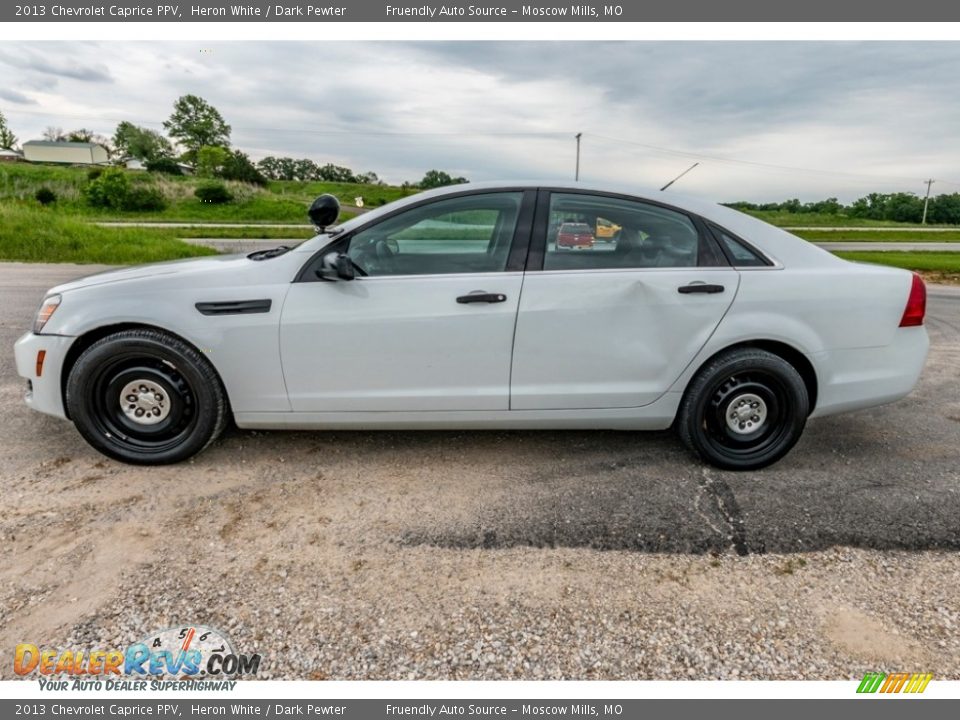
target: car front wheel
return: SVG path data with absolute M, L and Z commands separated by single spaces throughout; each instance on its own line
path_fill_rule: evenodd
M 66 405 L 70 416 L 81 435 L 97 450 L 115 459 L 134 464 L 164 464 L 182 461 L 203 450 L 223 431 L 227 416 L 226 396 L 215 370 L 197 350 L 177 337 L 153 329 L 135 329 L 115 333 L 95 342 L 80 355 L 70 372 L 66 386 Z
M 720 355 L 701 369 L 691 382 L 683 398 L 678 415 L 677 429 L 684 444 L 713 466 L 733 470 L 750 470 L 765 467 L 781 459 L 794 445 L 802 434 L 809 411 L 809 399 L 805 384 L 796 369 L 782 358 L 768 351 L 752 348 L 741 348 Z

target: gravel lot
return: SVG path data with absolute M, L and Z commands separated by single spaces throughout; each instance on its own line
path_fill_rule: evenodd
M 760 473 L 736 474 L 702 468 L 669 433 L 565 432 L 416 432 L 264 433 L 234 430 L 209 451 L 187 465 L 151 469 L 128 467 L 103 458 L 87 447 L 70 425 L 26 410 L 10 349 L 48 286 L 96 268 L 0 264 L 0 538 L 0 677 L 11 677 L 13 644 L 125 646 L 151 631 L 186 622 L 223 628 L 241 652 L 264 654 L 260 678 L 362 679 L 416 678 L 859 679 L 866 670 L 932 671 L 940 679 L 960 676 L 960 291 L 934 287 L 929 303 L 930 359 L 916 394 L 894 406 L 811 422 L 804 439 L 786 460 Z

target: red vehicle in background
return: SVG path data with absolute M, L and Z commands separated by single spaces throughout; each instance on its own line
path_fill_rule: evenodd
M 595 238 L 592 227 L 585 223 L 566 222 L 561 225 L 557 237 L 557 248 L 578 249 L 589 248 L 593 247 Z

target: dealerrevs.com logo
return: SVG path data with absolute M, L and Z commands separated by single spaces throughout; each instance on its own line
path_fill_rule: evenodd
M 216 629 L 197 625 L 171 628 L 151 634 L 122 650 L 114 648 L 72 649 L 45 648 L 29 643 L 17 644 L 14 655 L 14 672 L 20 676 L 38 676 L 42 689 L 57 690 L 129 690 L 164 689 L 231 690 L 239 677 L 256 676 L 262 655 L 238 653 L 226 635 Z

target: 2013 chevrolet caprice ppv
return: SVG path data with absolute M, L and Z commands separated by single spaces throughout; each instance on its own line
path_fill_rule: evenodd
M 200 452 L 221 433 L 230 415 L 240 428 L 357 429 L 442 428 L 603 428 L 632 430 L 676 428 L 682 441 L 712 465 L 734 469 L 762 468 L 782 458 L 798 440 L 808 419 L 892 402 L 908 394 L 917 382 L 927 353 L 924 283 L 904 270 L 846 262 L 789 233 L 725 207 L 690 198 L 560 183 L 459 185 L 412 196 L 334 226 L 340 207 L 330 195 L 319 198 L 309 212 L 320 233 L 298 246 L 142 266 L 101 273 L 53 288 L 39 307 L 34 328 L 16 342 L 17 369 L 28 382 L 27 403 L 37 410 L 71 420 L 91 446 L 124 462 L 153 464 L 177 462 Z M 599 221 L 611 237 L 572 252 L 557 241 L 563 227 L 583 223 L 596 234 Z

